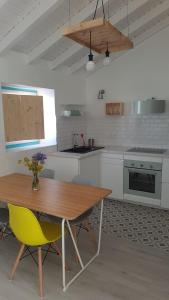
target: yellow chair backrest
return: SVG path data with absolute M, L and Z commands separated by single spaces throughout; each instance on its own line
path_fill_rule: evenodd
M 34 246 L 35 245 L 41 245 L 45 243 L 45 237 L 43 233 L 40 225 L 36 217 L 32 211 L 26 208 L 9 204 L 8 203 L 9 213 L 9 223 L 12 230 L 16 237 L 21 243 Z

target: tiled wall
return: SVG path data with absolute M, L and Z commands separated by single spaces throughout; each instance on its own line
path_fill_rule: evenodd
M 60 150 L 72 147 L 72 134 L 77 133 L 79 134 L 84 133 L 87 142 L 87 138 L 92 137 L 96 139 L 96 144 L 101 145 L 117 145 L 138 146 L 161 147 L 165 148 L 169 148 L 169 115 L 165 114 L 165 115 L 134 116 L 113 117 L 109 117 L 95 118 L 75 117 L 67 118 L 59 117 L 57 122 L 58 140 L 58 149 Z M 81 140 L 79 138 L 79 144 L 81 144 Z
M 83 143 L 82 142 L 80 138 L 80 134 L 83 133 L 85 136 L 86 139 L 86 121 L 85 117 L 72 117 L 68 118 L 64 117 L 59 117 L 57 120 L 57 132 L 58 146 L 58 150 L 61 150 L 72 147 L 73 146 L 72 142 L 73 142 L 72 134 L 74 133 L 78 133 L 79 135 L 79 144 Z
M 87 118 L 87 135 L 96 139 L 96 143 L 100 145 L 116 145 L 139 146 L 143 146 L 165 147 L 169 148 L 169 115 L 166 114 L 164 115 L 134 116 L 113 117 L 93 118 Z

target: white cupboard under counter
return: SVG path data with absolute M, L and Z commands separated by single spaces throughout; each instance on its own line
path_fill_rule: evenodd
M 169 209 L 169 158 L 164 158 L 163 160 L 162 177 L 162 192 L 161 203 L 161 207 L 164 208 Z
M 46 164 L 46 168 L 54 169 L 55 173 L 55 178 L 56 180 L 67 181 L 72 181 L 73 177 L 77 175 L 80 175 L 86 177 L 92 181 L 96 186 L 100 186 L 100 151 L 96 151 L 91 153 L 85 154 L 76 154 L 59 152 L 53 153 L 49 155 Z
M 100 171 L 101 183 L 101 187 L 109 188 L 112 189 L 112 194 L 108 197 L 116 199 L 123 200 L 123 153 L 113 153 L 105 152 L 101 154 L 101 164 Z

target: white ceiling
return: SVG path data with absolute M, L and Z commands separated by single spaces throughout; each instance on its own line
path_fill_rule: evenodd
M 65 37 L 62 36 L 63 28 L 71 24 L 75 24 L 92 17 L 96 6 L 96 0 L 70 0 L 70 16 L 69 13 L 69 0 L 0 0 L 0 56 L 4 55 L 9 51 L 16 51 L 25 55 L 28 63 L 32 64 L 41 59 L 47 61 L 50 69 L 54 70 L 61 67 L 65 67 L 68 73 L 72 73 L 84 68 L 88 54 L 88 49 L 79 45 Z M 139 44 L 151 36 L 165 27 L 169 26 L 169 0 L 104 0 L 106 16 L 108 13 L 108 2 L 109 4 L 109 13 L 111 22 L 126 35 L 129 29 L 129 37 L 133 40 L 135 46 Z M 95 54 L 95 58 L 101 66 L 102 55 Z M 125 52 L 120 52 L 111 55 L 113 60 Z M 102 15 L 101 4 L 100 0 L 97 17 Z M 127 17 L 127 1 L 128 3 L 128 10 L 129 28 Z

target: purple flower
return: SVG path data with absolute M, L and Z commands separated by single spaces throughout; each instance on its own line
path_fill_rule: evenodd
M 47 159 L 47 158 L 46 154 L 41 153 L 43 152 L 39 152 L 35 154 L 32 156 L 33 161 L 34 160 L 39 161 L 42 163 L 44 163 L 45 159 Z

